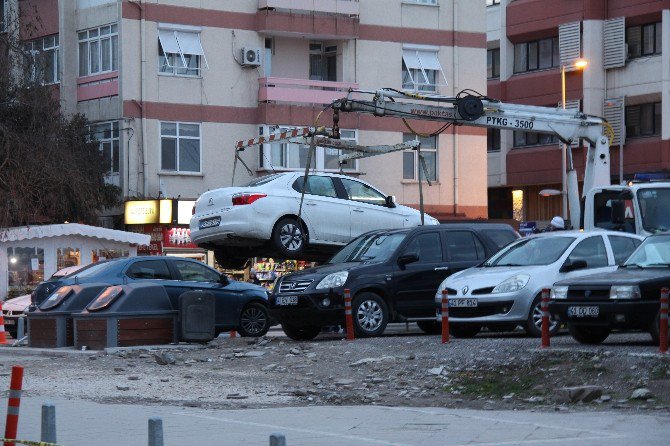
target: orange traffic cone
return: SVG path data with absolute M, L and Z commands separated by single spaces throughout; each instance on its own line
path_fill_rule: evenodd
M 2 302 L 0 302 L 0 345 L 4 345 L 8 344 L 7 339 L 7 338 L 4 326 L 4 318 L 2 310 Z

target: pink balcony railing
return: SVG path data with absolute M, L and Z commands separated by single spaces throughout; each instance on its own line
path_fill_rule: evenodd
M 118 96 L 119 90 L 118 71 L 115 71 L 107 73 L 96 75 L 77 78 L 77 101 L 84 101 L 113 96 Z
M 259 0 L 259 9 L 272 8 L 290 10 L 315 12 L 319 12 L 357 16 L 359 15 L 359 4 L 358 0 Z
M 300 79 L 292 79 L 272 77 L 259 78 L 259 101 L 271 101 L 301 103 L 308 103 L 327 104 L 335 100 L 346 96 L 349 88 L 357 89 L 359 84 L 341 82 L 319 81 Z

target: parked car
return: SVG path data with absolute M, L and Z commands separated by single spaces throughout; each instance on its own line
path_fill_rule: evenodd
M 517 239 L 518 235 L 509 225 L 476 223 L 472 224 L 449 224 L 390 230 L 373 231 L 360 236 L 345 246 L 325 265 L 287 275 L 278 280 L 269 299 L 270 314 L 281 323 L 285 333 L 292 339 L 307 340 L 316 337 L 323 326 L 344 325 L 344 288 L 351 291 L 354 328 L 357 336 L 376 336 L 382 334 L 389 322 L 400 321 L 415 321 L 423 331 L 434 333 L 440 329 L 435 321 L 433 303 L 434 290 L 445 276 L 480 263 L 499 249 L 499 242 Z
M 55 290 L 62 285 L 70 285 L 78 283 L 107 283 L 111 285 L 117 285 L 139 281 L 143 282 L 150 281 L 164 286 L 174 308 L 178 308 L 179 296 L 188 291 L 201 290 L 212 293 L 215 297 L 215 327 L 217 334 L 223 331 L 235 329 L 243 336 L 263 336 L 270 326 L 267 309 L 267 292 L 263 287 L 249 283 L 233 281 L 201 262 L 189 259 L 170 257 L 132 257 L 109 260 L 92 264 L 73 274 L 53 282 L 41 283 L 32 294 L 32 304 L 39 305 Z
M 629 256 L 641 242 L 643 238 L 637 235 L 619 232 L 600 232 L 560 231 L 540 234 L 522 239 L 508 246 L 481 265 L 450 276 L 441 283 L 435 296 L 437 315 L 441 318 L 441 306 L 442 290 L 448 290 L 450 331 L 457 337 L 473 337 L 485 326 L 496 331 L 509 331 L 521 324 L 530 336 L 541 336 L 541 316 L 540 303 L 542 289 L 551 287 L 556 281 L 601 272 L 611 272 Z M 550 331 L 555 334 L 561 326 L 554 318 L 550 323 Z
M 300 225 L 297 220 L 304 180 L 303 173 L 296 172 L 270 175 L 259 178 L 242 187 L 228 187 L 205 192 L 196 202 L 190 224 L 192 242 L 204 248 L 214 250 L 217 262 L 223 267 L 237 268 L 244 264 L 249 257 L 258 256 L 325 261 L 341 247 L 356 237 L 371 230 L 410 227 L 422 224 L 420 214 L 417 210 L 396 204 L 393 197 L 387 196 L 369 184 L 349 176 L 325 173 L 310 174 L 306 185 Z M 439 224 L 436 219 L 425 214 L 425 224 Z
M 17 339 L 18 325 L 18 319 L 24 317 L 30 306 L 31 302 L 31 294 L 26 294 L 3 302 L 2 307 L 3 317 L 6 331 L 14 338 Z M 63 268 L 54 273 L 46 282 L 54 282 L 62 278 L 83 268 L 84 267 L 80 265 Z M 27 324 L 24 324 L 24 333 L 27 333 Z
M 607 338 L 613 329 L 649 331 L 654 342 L 659 343 L 660 292 L 663 287 L 670 287 L 670 234 L 649 236 L 617 271 L 604 274 L 597 274 L 558 282 L 554 285 L 549 306 L 550 313 L 566 323 L 573 338 L 582 344 L 599 344 Z

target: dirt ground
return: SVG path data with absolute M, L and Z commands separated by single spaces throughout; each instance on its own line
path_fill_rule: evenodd
M 448 344 L 442 345 L 438 336 L 423 335 L 416 329 L 408 331 L 401 325 L 390 329 L 384 337 L 347 342 L 341 335 L 323 334 L 311 342 L 293 342 L 276 329 L 260 339 L 219 337 L 206 345 L 175 345 L 162 348 L 126 349 L 110 352 L 74 352 L 60 356 L 50 356 L 47 351 L 34 354 L 26 347 L 0 349 L 0 374 L 8 386 L 10 366 L 18 363 L 25 367 L 24 392 L 30 396 L 88 399 L 104 403 L 166 404 L 208 408 L 240 408 L 297 405 L 367 404 L 491 409 L 582 410 L 670 411 L 670 357 L 658 354 L 647 334 L 614 334 L 602 346 L 590 347 L 579 345 L 566 334 L 552 338 L 552 348 L 539 350 L 539 340 L 527 337 L 521 332 L 502 334 L 485 333 L 473 339 L 454 339 Z M 593 386 L 577 391 L 560 390 L 577 386 Z

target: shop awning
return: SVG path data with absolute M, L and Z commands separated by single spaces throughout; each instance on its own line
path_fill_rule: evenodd
M 146 234 L 141 234 L 93 226 L 81 224 L 69 223 L 63 224 L 36 226 L 19 227 L 4 229 L 0 229 L 0 242 L 6 242 L 74 235 L 80 235 L 86 237 L 92 237 L 100 239 L 135 245 L 148 245 L 150 242 L 150 235 Z

